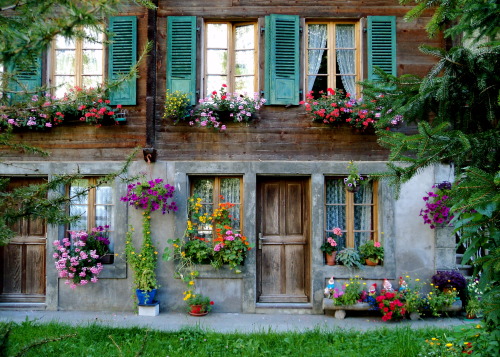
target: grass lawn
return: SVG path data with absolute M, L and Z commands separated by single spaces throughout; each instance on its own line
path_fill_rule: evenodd
M 99 357 L 114 356 L 290 356 L 367 356 L 401 356 L 408 357 L 421 355 L 430 356 L 450 356 L 450 353 L 436 354 L 429 354 L 429 341 L 442 341 L 453 330 L 432 328 L 413 330 L 407 327 L 373 330 L 366 332 L 339 329 L 331 330 L 316 329 L 305 332 L 295 332 L 279 333 L 271 331 L 262 331 L 258 333 L 219 333 L 193 328 L 189 328 L 174 332 L 165 332 L 149 330 L 141 328 L 113 328 L 96 325 L 91 325 L 76 327 L 57 323 L 42 324 L 31 321 L 16 324 L 0 323 L 0 356 L 33 356 L 56 357 L 71 356 L 95 356 Z M 34 346 L 26 350 L 27 346 L 35 343 Z

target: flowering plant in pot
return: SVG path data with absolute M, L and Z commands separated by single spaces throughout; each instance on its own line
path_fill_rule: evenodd
M 349 175 L 345 178 L 344 179 L 344 183 L 346 186 L 347 190 L 351 192 L 355 192 L 359 190 L 361 186 L 362 183 L 366 182 L 365 177 L 364 177 L 359 174 L 357 165 L 352 161 L 350 161 L 347 166 L 347 171 L 348 169 Z
M 467 282 L 464 276 L 458 271 L 439 271 L 431 277 L 431 281 L 434 286 L 442 291 L 455 288 L 459 292 L 464 290 L 467 286 Z
M 384 260 L 384 248 L 382 247 L 380 242 L 376 242 L 373 240 L 369 240 L 363 244 L 359 247 L 360 257 L 365 260 L 368 265 L 376 265 Z
M 133 236 L 134 228 L 130 226 L 126 239 L 125 253 L 127 262 L 130 264 L 134 275 L 134 284 L 138 298 L 146 294 L 146 299 L 143 304 L 152 304 L 158 286 L 156 276 L 157 257 L 158 252 L 153 244 L 151 234 L 151 213 L 155 211 L 161 210 L 162 214 L 172 211 L 177 211 L 177 206 L 175 202 L 170 200 L 173 199 L 174 187 L 168 184 L 163 184 L 163 180 L 159 178 L 142 183 L 140 182 L 128 185 L 127 195 L 120 199 L 137 209 L 143 209 L 142 228 L 142 234 L 143 238 L 140 250 L 137 252 L 133 242 Z
M 363 301 L 361 296 L 362 292 L 362 285 L 361 280 L 358 275 L 353 278 L 350 278 L 349 281 L 342 285 L 342 289 L 334 288 L 331 296 L 334 305 L 339 306 L 349 305 L 353 305 L 357 303 Z
M 450 182 L 445 181 L 431 187 L 435 190 L 434 191 L 430 191 L 422 198 L 425 202 L 425 208 L 420 211 L 420 216 L 422 216 L 425 224 L 429 224 L 431 229 L 433 229 L 437 226 L 446 225 L 453 219 L 453 215 L 450 214 L 450 207 L 448 207 L 449 198 L 449 192 L 452 186 Z
M 226 91 L 227 85 L 223 83 L 219 91 L 214 91 L 204 99 L 200 99 L 200 104 L 193 114 L 194 119 L 188 124 L 200 127 L 212 128 L 221 131 L 225 131 L 226 127 L 223 123 L 224 121 L 243 122 L 247 122 L 251 120 L 254 113 L 261 109 L 266 100 L 261 98 L 257 92 L 251 97 L 241 94 L 236 93 L 232 94 Z
M 331 236 L 326 239 L 326 240 L 320 247 L 321 250 L 325 253 L 327 262 L 327 265 L 335 265 L 336 253 L 338 244 L 332 236 Z M 334 235 L 341 236 L 342 232 L 341 228 L 336 227 L 332 231 Z
M 98 262 L 99 256 L 94 249 L 89 249 L 84 240 L 79 239 L 77 235 L 72 238 L 73 243 L 67 238 L 63 238 L 62 241 L 57 240 L 53 242 L 56 252 L 52 255 L 55 260 L 56 269 L 58 270 L 58 277 L 66 279 L 65 284 L 70 285 L 71 289 L 88 284 L 90 282 L 95 284 L 98 280 L 98 276 L 103 269 L 102 263 Z
M 197 316 L 201 316 L 206 314 L 211 311 L 212 307 L 215 303 L 209 297 L 201 294 L 194 294 L 190 292 L 187 292 L 184 297 L 184 300 L 188 306 L 188 312 L 192 315 Z
M 175 124 L 184 119 L 190 115 L 191 107 L 188 97 L 189 94 L 178 91 L 171 92 L 167 89 L 165 98 L 165 102 L 163 118 L 166 119 L 173 119 Z

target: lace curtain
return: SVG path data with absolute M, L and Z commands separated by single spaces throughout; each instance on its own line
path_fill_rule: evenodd
M 319 71 L 327 39 L 327 26 L 323 24 L 308 25 L 308 47 L 313 50 L 308 50 L 308 73 L 310 74 L 308 80 L 308 92 L 312 90 L 316 77 Z
M 358 247 L 366 241 L 370 239 L 372 227 L 372 205 L 373 189 L 371 183 L 365 186 L 362 186 L 358 192 L 354 193 L 354 230 L 359 232 L 354 232 L 355 247 Z M 342 179 L 333 179 L 326 182 L 326 231 L 327 236 L 331 234 L 331 230 L 336 227 L 346 229 L 346 192 Z M 341 237 L 335 237 L 340 249 L 345 248 L 345 234 Z
M 351 93 L 354 99 L 356 97 L 355 88 L 355 70 L 355 52 L 354 25 L 336 25 L 336 44 L 337 52 L 336 50 L 337 61 L 340 71 L 342 83 L 346 92 Z

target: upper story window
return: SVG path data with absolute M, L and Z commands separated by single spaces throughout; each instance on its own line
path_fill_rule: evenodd
M 222 84 L 228 84 L 228 92 L 233 93 L 245 93 L 252 94 L 257 91 L 256 78 L 257 68 L 256 23 L 242 23 L 218 22 L 216 23 L 207 23 L 205 34 L 206 38 L 205 57 L 205 94 L 207 95 L 212 92 L 219 90 Z
M 55 95 L 60 98 L 74 86 L 85 87 L 95 87 L 103 83 L 104 63 L 104 55 L 103 34 L 91 29 L 85 29 L 86 38 L 70 39 L 59 36 L 55 38 L 52 52 L 54 65 L 53 70 L 52 82 L 55 87 Z
M 312 22 L 307 24 L 306 57 L 306 84 L 307 92 L 313 91 L 316 96 L 320 90 L 326 93 L 327 88 L 343 89 L 347 93 L 351 93 L 354 97 L 357 93 L 356 82 L 361 79 L 359 75 L 361 64 L 359 45 L 359 36 L 358 23 L 352 22 Z
M 371 181 L 360 187 L 359 191 L 352 193 L 347 191 L 342 178 L 327 178 L 325 186 L 325 232 L 326 236 L 330 236 L 334 228 L 339 227 L 345 233 L 340 237 L 335 237 L 340 249 L 346 247 L 357 248 L 368 240 L 378 240 L 377 218 L 378 206 L 378 181 Z

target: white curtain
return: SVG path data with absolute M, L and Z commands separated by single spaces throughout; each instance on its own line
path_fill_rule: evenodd
M 356 98 L 355 87 L 355 52 L 354 25 L 336 25 L 336 44 L 337 52 L 336 50 L 337 62 L 340 68 L 341 80 L 346 92 L 352 94 L 352 98 Z
M 372 226 L 372 206 L 368 205 L 364 206 L 356 206 L 356 204 L 371 204 L 373 200 L 373 188 L 372 183 L 368 184 L 363 186 L 362 185 L 359 191 L 355 193 L 354 201 L 355 205 L 354 214 L 355 230 L 359 230 L 364 232 L 359 232 L 355 233 L 355 246 L 358 247 L 370 239 Z
M 312 90 L 316 78 L 315 74 L 317 74 L 319 70 L 321 63 L 323 55 L 324 50 L 323 50 L 326 46 L 327 36 L 327 25 L 318 24 L 308 25 L 308 45 L 309 49 L 317 49 L 321 48 L 322 50 L 309 50 L 308 53 L 308 71 L 309 75 L 308 82 L 308 91 Z

